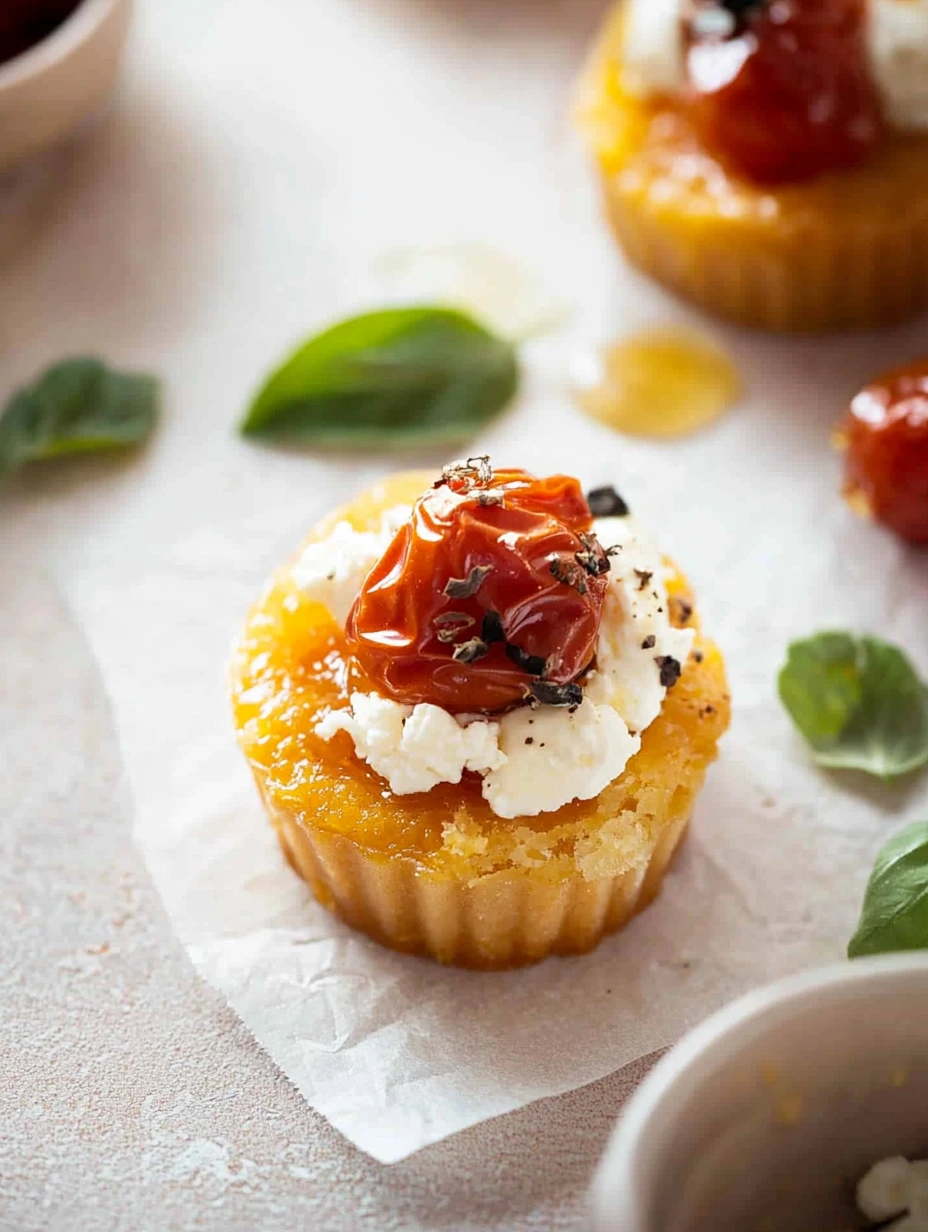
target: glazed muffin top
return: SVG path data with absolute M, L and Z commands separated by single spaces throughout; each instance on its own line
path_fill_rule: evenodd
M 238 734 L 269 803 L 318 827 L 345 833 L 373 852 L 408 854 L 433 869 L 468 868 L 473 875 L 513 863 L 557 873 L 560 859 L 583 862 L 589 876 L 615 875 L 617 863 L 633 867 L 651 842 L 648 819 L 711 760 L 729 715 L 723 665 L 716 649 L 701 638 L 685 583 L 650 546 L 640 546 L 630 518 L 595 519 L 573 480 L 546 481 L 538 491 L 542 518 L 550 516 L 552 491 L 576 521 L 579 544 L 546 537 L 566 533 L 530 517 L 523 523 L 546 568 L 490 580 L 484 535 L 495 519 L 511 553 L 517 533 L 503 528 L 496 496 L 481 506 L 480 492 L 519 492 L 524 503 L 532 501 L 531 476 L 500 471 L 500 485 L 472 488 L 461 508 L 480 523 L 472 555 L 452 559 L 449 578 L 430 561 L 428 593 L 422 596 L 410 510 L 431 477 L 402 476 L 324 522 L 293 564 L 281 570 L 253 612 L 233 666 L 233 692 Z M 383 672 L 376 647 L 396 632 L 404 632 L 407 671 Z M 620 551 L 609 557 L 594 532 L 612 521 L 627 523 Z M 555 618 L 560 587 L 567 591 L 575 641 L 564 641 Z M 438 676 L 446 706 L 422 700 L 423 681 Z M 475 709 L 484 679 L 492 712 Z M 530 596 L 541 597 L 541 618 L 533 622 Z M 618 842 L 614 823 L 623 813 L 628 821 Z M 448 600 L 436 612 L 436 592 Z
M 730 170 L 760 184 L 798 184 L 826 173 L 865 163 L 894 130 L 928 130 L 928 2 L 924 0 L 625 0 L 623 7 L 623 46 L 619 71 L 623 90 L 638 98 L 672 97 L 686 104 L 689 120 L 703 147 Z

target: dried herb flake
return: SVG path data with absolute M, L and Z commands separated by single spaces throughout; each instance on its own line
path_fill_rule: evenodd
M 569 707 L 582 705 L 583 697 L 582 688 L 575 683 L 565 684 L 557 684 L 546 681 L 539 680 L 534 682 L 529 689 L 530 698 L 537 703 L 545 705 Z
M 551 558 L 550 567 L 550 573 L 560 582 L 573 588 L 582 596 L 587 594 L 588 589 L 585 570 L 574 560 L 566 561 L 558 556 Z
M 466 579 L 450 579 L 445 586 L 443 592 L 447 597 L 455 599 L 464 599 L 469 598 L 476 594 L 489 574 L 493 571 L 493 565 L 476 566 L 471 569 Z
M 473 663 L 485 657 L 488 653 L 489 649 L 485 642 L 478 638 L 474 638 L 456 647 L 453 653 L 453 657 L 456 661 L 467 664 Z

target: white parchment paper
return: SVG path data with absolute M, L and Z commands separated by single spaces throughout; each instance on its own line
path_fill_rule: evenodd
M 256 50 L 251 4 L 168 1 L 141 10 L 138 48 L 121 105 L 56 190 L 54 213 L 27 260 L 4 275 L 10 386 L 61 354 L 90 350 L 161 373 L 167 386 L 163 429 L 136 460 L 73 463 L 21 477 L 3 493 L 7 546 L 48 564 L 65 590 L 104 670 L 135 801 L 135 833 L 175 928 L 204 977 L 221 990 L 308 1101 L 363 1150 L 390 1162 L 473 1123 L 589 1082 L 671 1040 L 744 988 L 843 955 L 875 851 L 893 828 L 928 812 L 925 778 L 889 790 L 817 771 L 775 699 L 775 678 L 789 639 L 828 625 L 873 631 L 904 644 L 928 676 L 926 560 L 854 519 L 841 503 L 828 431 L 851 392 L 873 372 L 911 358 L 923 345 L 923 325 L 871 337 L 806 342 L 757 338 L 711 325 L 747 374 L 751 397 L 725 420 L 695 438 L 662 444 L 624 440 L 570 410 L 562 384 L 576 341 L 691 315 L 619 265 L 587 193 L 584 167 L 563 121 L 567 94 L 600 4 L 496 5 L 321 1 L 266 6 L 267 36 Z M 521 401 L 475 445 L 505 463 L 614 483 L 693 579 L 707 631 L 725 648 L 736 715 L 695 814 L 692 836 L 655 906 L 594 954 L 505 975 L 469 975 L 389 953 L 348 931 L 317 906 L 280 856 L 234 739 L 223 680 L 228 649 L 264 579 L 320 516 L 389 469 L 423 460 L 308 456 L 245 445 L 231 431 L 251 387 L 293 338 L 372 301 L 367 273 L 384 253 L 409 245 L 486 242 L 542 273 L 554 302 L 573 306 L 575 332 L 530 348 Z
M 777 975 L 842 956 L 874 852 L 901 810 L 925 793 L 919 781 L 892 792 L 816 771 L 775 698 L 775 676 L 789 638 L 828 625 L 875 630 L 908 646 L 928 672 L 923 635 L 928 589 L 922 561 L 851 518 L 837 499 L 825 421 L 787 424 L 776 410 L 744 411 L 700 438 L 668 447 L 618 442 L 568 416 L 544 371 L 557 364 L 563 344 L 551 344 L 536 363 L 534 389 L 488 445 L 498 457 L 547 468 L 566 464 L 595 482 L 612 478 L 695 576 L 708 627 L 728 653 L 736 717 L 697 809 L 692 838 L 657 903 L 626 931 L 586 958 L 550 961 L 533 970 L 493 976 L 452 971 L 383 950 L 345 928 L 315 904 L 281 857 L 233 739 L 222 677 L 230 637 L 259 583 L 255 563 L 294 545 L 322 502 L 285 495 L 241 506 L 230 474 L 196 475 L 197 499 L 179 492 L 183 507 L 200 509 L 199 522 L 172 545 L 121 554 L 76 581 L 76 600 L 109 682 L 137 807 L 137 836 L 176 927 L 203 976 L 220 989 L 306 1097 L 355 1143 L 384 1162 L 394 1160 L 468 1125 L 595 1079 L 676 1037 L 734 994 Z M 553 439 L 569 421 L 574 439 L 570 460 L 558 455 Z M 533 424 L 530 452 L 518 438 Z M 607 447 L 614 461 L 589 464 Z

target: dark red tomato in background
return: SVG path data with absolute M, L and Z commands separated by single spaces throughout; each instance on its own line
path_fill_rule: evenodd
M 560 475 L 540 480 L 522 470 L 491 471 L 483 462 L 474 468 L 450 468 L 447 477 L 416 502 L 412 516 L 368 578 L 347 620 L 346 633 L 350 650 L 359 668 L 380 692 L 404 704 L 433 703 L 454 713 L 502 711 L 537 692 L 573 683 L 592 663 L 600 624 L 609 560 L 591 532 L 593 518 L 578 481 Z
M 771 184 L 802 181 L 834 169 L 850 167 L 867 157 L 882 135 L 879 93 L 869 71 L 866 46 L 866 0 L 765 0 L 759 3 L 721 4 L 706 0 L 696 0 L 689 28 L 688 70 L 692 120 L 705 146 L 733 170 L 753 180 Z M 723 33 L 726 21 L 732 33 Z
M 928 545 L 928 363 L 927 359 L 887 373 L 856 395 L 837 436 L 845 451 L 845 494 L 852 506 L 885 524 L 905 540 Z

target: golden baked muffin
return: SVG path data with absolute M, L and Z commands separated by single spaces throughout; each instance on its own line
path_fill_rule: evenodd
M 928 1 L 917 0 L 622 0 L 608 18 L 582 84 L 579 117 L 599 169 L 608 218 L 625 253 L 634 264 L 670 288 L 704 308 L 741 324 L 783 331 L 819 331 L 880 324 L 912 316 L 928 305 Z
M 604 488 L 585 498 L 576 481 L 561 476 L 539 481 L 519 470 L 492 472 L 485 458 L 447 468 L 441 478 L 417 473 L 394 477 L 321 523 L 295 562 L 281 569 L 251 613 L 231 671 L 237 733 L 286 856 L 324 906 L 386 946 L 473 968 L 506 968 L 588 950 L 653 900 L 686 827 L 699 789 L 730 717 L 722 655 L 700 632 L 688 586 L 644 537 L 615 493 Z

